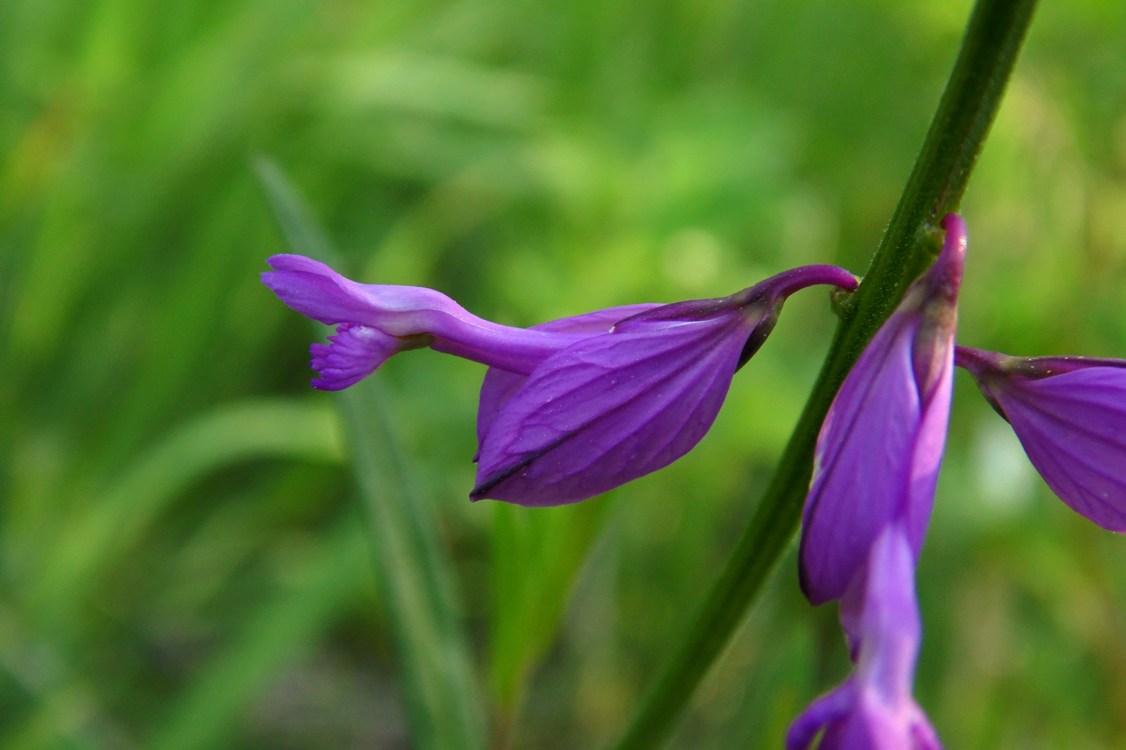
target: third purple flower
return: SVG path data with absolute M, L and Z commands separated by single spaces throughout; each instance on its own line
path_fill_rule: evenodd
M 1066 356 L 1024 358 L 964 347 L 957 347 L 957 364 L 971 373 L 985 397 L 1011 425 L 1034 466 L 1057 496 L 1079 513 L 1106 529 L 1126 533 L 1126 477 L 1121 468 L 1126 465 L 1126 361 Z
M 914 581 L 915 555 L 903 526 L 892 522 L 877 536 L 864 563 L 864 576 L 847 608 L 842 603 L 842 619 L 855 646 L 855 665 L 853 673 L 845 683 L 815 701 L 793 724 L 787 736 L 786 750 L 806 750 L 820 731 L 822 737 L 818 750 L 938 750 L 941 746 L 928 719 L 912 697 L 912 686 L 921 633 Z

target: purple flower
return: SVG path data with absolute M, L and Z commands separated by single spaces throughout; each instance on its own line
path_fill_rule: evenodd
M 814 475 L 804 509 L 799 557 L 802 590 L 814 605 L 841 597 L 862 568 L 878 535 L 891 523 L 902 523 L 912 551 L 918 556 L 928 522 L 945 441 L 950 399 L 957 290 L 961 280 L 966 241 L 964 222 L 954 214 L 943 219 L 946 235 L 943 251 L 930 269 L 912 285 L 901 304 L 870 342 L 843 383 L 827 415 L 818 439 Z
M 971 373 L 987 400 L 1011 425 L 1034 466 L 1054 493 L 1074 510 L 1109 531 L 1126 532 L 1126 404 L 1126 360 L 1073 357 L 1022 358 L 959 346 L 956 352 L 956 363 Z
M 856 589 L 855 611 L 846 620 L 846 610 L 854 609 L 850 601 L 842 602 L 842 618 L 857 644 L 854 672 L 844 683 L 812 704 L 793 723 L 786 737 L 786 750 L 804 750 L 821 734 L 820 750 L 938 750 L 940 744 L 930 723 L 912 697 L 912 686 L 921 632 L 914 586 L 915 549 L 905 525 L 894 523 L 881 530 L 871 547 Z
M 263 274 L 263 282 L 291 308 L 338 329 L 328 344 L 313 344 L 313 366 L 320 374 L 313 387 L 336 390 L 348 387 L 374 371 L 395 352 L 424 346 L 489 365 L 478 406 L 478 476 L 470 499 L 492 498 L 536 507 L 581 501 L 666 466 L 690 450 L 712 425 L 736 370 L 759 348 L 772 329 L 786 297 L 813 284 L 831 284 L 851 290 L 857 285 L 854 276 L 834 266 L 809 266 L 790 270 L 728 297 L 663 305 L 648 304 L 607 309 L 524 329 L 506 327 L 477 318 L 437 291 L 415 287 L 359 284 L 308 258 L 279 254 L 268 261 L 275 270 Z

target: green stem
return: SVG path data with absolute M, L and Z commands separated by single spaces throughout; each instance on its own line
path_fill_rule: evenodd
M 618 750 L 636 750 L 657 747 L 665 741 L 698 685 L 737 628 L 798 527 L 803 502 L 811 474 L 811 459 L 820 426 L 837 390 L 865 345 L 895 308 L 910 282 L 932 261 L 940 243 L 939 219 L 958 207 L 972 169 L 993 120 L 1035 8 L 1036 0 L 978 0 L 964 35 L 962 48 L 908 183 L 860 288 L 842 309 L 842 320 L 815 386 L 763 498 L 725 568 L 702 607 L 693 626 L 642 703 L 628 729 L 616 746 Z

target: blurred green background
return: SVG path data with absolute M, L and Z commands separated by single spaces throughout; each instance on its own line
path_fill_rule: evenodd
M 738 378 L 715 428 L 693 453 L 670 468 L 577 507 L 531 511 L 468 501 L 480 367 L 423 350 L 398 357 L 379 372 L 376 398 L 398 437 L 414 494 L 405 499 L 385 474 L 357 490 L 349 455 L 368 465 L 346 422 L 349 401 L 307 388 L 310 327 L 257 282 L 266 256 L 288 248 L 275 214 L 278 184 L 297 191 L 358 279 L 438 287 L 480 315 L 519 326 L 609 305 L 723 295 L 797 263 L 834 262 L 862 272 L 905 181 L 956 52 L 969 2 L 832 2 L 450 0 L 3 0 L 0 18 L 0 748 L 408 748 L 412 690 L 404 690 L 394 633 L 403 605 L 379 579 L 412 573 L 410 551 L 388 572 L 394 528 L 365 520 L 372 492 L 416 504 L 457 593 L 444 601 L 466 628 L 471 690 L 501 747 L 581 749 L 612 740 L 669 652 L 751 512 L 808 391 L 834 326 L 824 293 L 794 298 L 770 341 Z M 949 748 L 1126 748 L 1126 542 L 1076 517 L 1041 484 L 1006 427 L 959 374 L 948 455 L 919 582 L 926 632 L 916 691 Z M 971 232 L 960 341 L 1012 353 L 1126 356 L 1126 5 L 1116 0 L 1044 0 L 963 207 Z M 694 702 L 672 745 L 697 748 L 775 747 L 796 712 L 848 670 L 832 608 L 811 610 L 799 596 L 792 552 Z M 274 178 L 274 207 L 261 177 Z

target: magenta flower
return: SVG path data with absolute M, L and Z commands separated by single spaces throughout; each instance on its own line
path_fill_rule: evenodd
M 965 225 L 959 216 L 949 215 L 942 221 L 947 233 L 942 252 L 931 268 L 912 285 L 901 304 L 870 342 L 843 383 L 827 415 L 818 439 L 814 474 L 804 510 L 799 556 L 802 590 L 814 605 L 841 598 L 862 568 L 878 535 L 891 523 L 902 523 L 913 553 L 918 556 L 928 522 L 945 441 L 950 402 L 956 299 L 962 273 L 966 242 Z
M 268 261 L 275 270 L 263 274 L 263 281 L 287 305 L 307 316 L 338 328 L 327 344 L 312 345 L 312 364 L 319 374 L 313 387 L 337 391 L 356 383 L 400 350 L 427 347 L 489 365 L 481 393 L 478 417 L 478 471 L 471 499 L 491 498 L 532 506 L 560 505 L 586 499 L 668 465 L 695 446 L 713 423 L 736 370 L 759 348 L 772 329 L 785 299 L 796 290 L 820 283 L 855 289 L 854 276 L 834 266 L 809 266 L 790 270 L 728 297 L 663 305 L 647 304 L 607 309 L 524 329 L 506 327 L 477 318 L 436 290 L 414 287 L 360 284 L 344 278 L 323 264 L 301 256 L 279 254 Z
M 821 732 L 820 750 L 939 750 L 940 744 L 930 723 L 912 697 L 912 686 L 921 633 L 918 608 L 914 587 L 915 549 L 905 525 L 894 523 L 881 530 L 871 547 L 857 591 L 856 611 L 846 620 L 846 603 L 842 603 L 842 617 L 857 645 L 854 672 L 843 684 L 814 702 L 793 723 L 786 737 L 786 750 L 805 750 Z
M 959 346 L 956 351 L 956 363 L 971 373 L 987 400 L 1011 425 L 1034 466 L 1054 493 L 1074 510 L 1109 531 L 1126 532 L 1126 448 L 1126 360 L 1073 357 L 1021 358 Z

